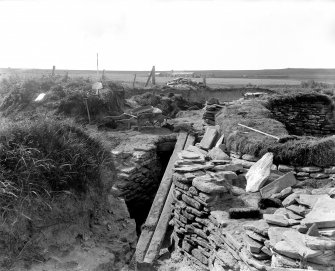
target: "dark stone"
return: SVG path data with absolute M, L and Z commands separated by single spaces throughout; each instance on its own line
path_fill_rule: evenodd
M 262 198 L 261 200 L 260 198 L 259 204 L 259 208 L 262 209 L 266 209 L 270 207 L 278 208 L 282 207 L 282 203 L 280 199 L 272 198 Z
M 235 219 L 252 218 L 259 218 L 261 217 L 261 213 L 259 208 L 249 207 L 243 207 L 239 208 L 230 208 L 229 211 L 229 216 L 231 219 Z

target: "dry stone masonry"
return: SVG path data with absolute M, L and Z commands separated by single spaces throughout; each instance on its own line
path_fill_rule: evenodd
M 335 132 L 335 115 L 333 105 L 322 101 L 315 101 L 313 102 L 307 101 L 303 102 L 289 103 L 285 102 L 281 103 L 271 108 L 273 118 L 279 121 L 285 125 L 290 134 L 299 135 L 326 136 L 329 135 L 333 135 Z
M 201 142 L 181 152 L 175 165 L 173 174 L 174 192 L 173 215 L 170 223 L 174 229 L 172 237 L 177 248 L 195 264 L 198 269 L 219 271 L 230 270 L 291 270 L 335 270 L 335 190 L 332 186 L 332 179 L 335 173 L 335 167 L 297 167 L 273 164 L 273 156 L 270 152 L 260 159 L 247 155 L 242 156 L 234 153 L 226 153 L 223 138 L 214 127 L 208 127 Z M 254 189 L 249 193 L 244 190 L 248 185 Z M 306 185 L 321 183 L 321 185 Z
M 143 220 L 143 221 L 136 221 L 143 224 L 146 214 L 142 212 L 143 207 L 149 210 L 150 205 L 157 190 L 159 185 L 163 170 L 161 161 L 162 157 L 159 157 L 159 152 L 165 152 L 169 153 L 174 147 L 176 136 L 172 134 L 172 135 L 157 137 L 157 140 L 149 144 L 132 148 L 127 151 L 113 150 L 112 154 L 117 173 L 117 181 L 113 187 L 113 194 L 118 196 L 124 198 L 127 204 L 131 217 L 137 219 L 138 217 Z M 169 158 L 168 154 L 164 159 Z M 138 229 L 142 225 L 137 225 Z

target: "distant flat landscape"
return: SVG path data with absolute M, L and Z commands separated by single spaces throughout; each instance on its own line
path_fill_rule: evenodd
M 299 69 L 289 68 L 287 69 L 276 69 L 254 70 L 194 70 L 180 71 L 181 77 L 183 73 L 193 73 L 198 78 L 192 78 L 193 80 L 202 81 L 202 77 L 206 75 L 207 84 L 212 87 L 237 86 L 253 85 L 264 86 L 281 86 L 285 85 L 290 86 L 300 85 L 302 81 L 312 80 L 331 84 L 335 84 L 335 69 Z M 106 71 L 104 71 L 105 80 L 111 80 L 125 83 L 126 84 L 132 84 L 136 73 L 136 86 L 141 87 L 145 84 L 150 71 Z M 26 69 L 0 68 L 0 79 L 13 75 L 17 75 L 25 77 L 34 77 L 44 75 L 50 75 L 52 71 L 51 69 Z M 86 77 L 95 80 L 97 75 L 95 70 L 56 70 L 56 75 L 65 75 L 67 72 L 70 77 Z M 174 78 L 166 75 L 172 72 L 170 71 L 162 71 L 156 70 L 157 75 L 156 80 L 156 84 L 164 84 Z M 101 70 L 99 73 L 100 77 L 103 73 Z M 178 71 L 173 71 L 174 73 L 178 74 Z

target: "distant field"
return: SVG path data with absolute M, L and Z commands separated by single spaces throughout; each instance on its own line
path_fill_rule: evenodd
M 287 69 L 282 70 L 286 77 L 282 78 L 277 76 L 278 72 L 280 71 L 276 70 L 276 74 L 271 75 L 271 70 L 259 71 L 259 79 L 255 72 L 247 75 L 253 78 L 238 78 L 238 74 L 237 71 L 232 71 L 231 73 L 221 74 L 225 78 L 212 78 L 210 72 L 203 71 L 203 73 L 207 74 L 207 85 L 211 87 L 245 86 L 247 85 L 264 86 L 293 86 L 300 85 L 302 81 L 312 80 L 334 84 L 335 84 L 335 75 L 330 74 L 328 70 L 323 74 L 317 69 L 314 76 L 310 69 L 303 73 L 302 69 L 298 69 L 299 75 L 295 69 Z M 111 80 L 121 82 L 127 85 L 132 86 L 135 72 L 137 74 L 135 87 L 140 87 L 144 86 L 147 80 L 148 72 L 130 71 L 106 71 L 105 74 L 106 80 Z M 0 79 L 8 76 L 11 74 L 17 74 L 26 78 L 44 75 L 51 75 L 51 70 L 0 69 Z M 75 77 L 79 76 L 96 80 L 96 71 L 67 70 L 56 70 L 56 74 L 62 76 L 67 73 L 71 77 Z M 156 84 L 163 84 L 175 78 L 169 77 L 156 77 Z M 202 78 L 193 78 L 191 79 L 199 82 L 203 80 Z M 292 71 L 290 76 L 286 76 L 288 71 Z M 247 72 L 243 71 L 243 75 Z M 99 72 L 100 76 L 103 72 Z M 214 76 L 219 75 L 215 73 Z

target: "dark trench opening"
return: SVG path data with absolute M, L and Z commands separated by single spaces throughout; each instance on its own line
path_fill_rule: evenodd
M 157 159 L 155 167 L 150 170 L 155 171 L 157 165 L 157 172 L 155 172 L 153 177 L 150 181 L 150 186 L 145 188 L 142 193 L 146 193 L 146 199 L 135 199 L 130 201 L 126 201 L 126 202 L 131 218 L 135 219 L 137 235 L 139 236 L 141 232 L 141 227 L 145 222 L 156 194 L 169 161 L 174 149 L 175 142 L 165 142 L 161 144 L 158 144 L 157 149 Z

